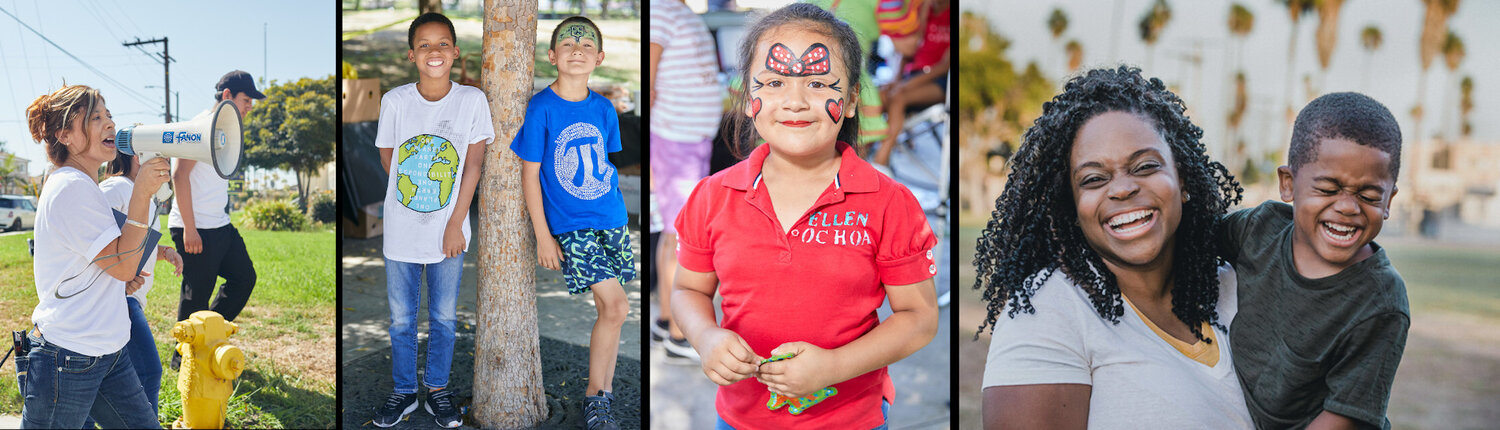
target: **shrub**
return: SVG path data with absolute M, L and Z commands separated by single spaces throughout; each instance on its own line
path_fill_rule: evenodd
M 294 203 L 278 200 L 264 200 L 250 203 L 243 211 L 250 227 L 263 230 L 282 230 L 299 231 L 306 230 L 310 224 L 306 215 L 301 212 Z
M 335 221 L 336 215 L 336 203 L 331 194 L 325 193 L 320 193 L 312 198 L 310 211 L 312 220 L 321 223 L 331 223 Z

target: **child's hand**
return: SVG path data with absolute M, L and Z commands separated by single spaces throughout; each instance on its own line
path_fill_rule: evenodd
M 768 386 L 772 392 L 789 398 L 798 398 L 810 395 L 823 388 L 842 381 L 836 374 L 837 363 L 833 352 L 805 342 L 793 342 L 783 344 L 772 351 L 773 356 L 786 353 L 797 354 L 793 358 L 761 365 L 756 379 Z
M 132 294 L 138 290 L 144 285 L 144 276 L 151 276 L 151 274 L 147 272 L 141 272 L 135 277 L 126 283 L 126 294 L 128 295 Z
M 561 262 L 563 257 L 560 246 L 555 238 L 551 236 L 547 236 L 538 240 L 537 249 L 539 264 L 548 269 L 553 270 L 561 270 Z
M 180 255 L 173 248 L 165 246 L 158 246 L 158 260 L 167 261 L 175 267 L 174 275 L 181 275 L 183 267 L 183 261 Z
M 728 385 L 754 376 L 759 362 L 762 358 L 756 355 L 746 342 L 734 332 L 720 328 L 711 328 L 698 338 L 698 342 L 693 345 L 702 358 L 702 367 L 705 374 L 710 380 L 719 385 Z
M 461 225 L 455 225 L 450 223 L 445 229 L 442 247 L 442 251 L 445 258 L 451 258 L 457 256 L 466 249 L 466 243 L 462 234 Z

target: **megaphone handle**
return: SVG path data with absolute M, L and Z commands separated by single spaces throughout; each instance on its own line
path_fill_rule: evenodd
M 155 203 L 158 203 L 166 201 L 172 197 L 173 193 L 168 184 L 163 184 L 155 193 Z M 161 153 L 157 152 L 139 152 L 139 163 L 143 165 L 148 161 L 161 156 Z M 152 210 L 155 210 L 154 204 Z

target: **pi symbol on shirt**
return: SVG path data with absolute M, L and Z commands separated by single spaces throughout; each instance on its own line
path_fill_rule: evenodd
M 610 191 L 615 168 L 608 163 L 607 152 L 602 134 L 594 125 L 579 121 L 567 127 L 560 133 L 555 141 L 554 160 L 555 173 L 561 187 L 574 197 L 584 200 L 597 199 Z

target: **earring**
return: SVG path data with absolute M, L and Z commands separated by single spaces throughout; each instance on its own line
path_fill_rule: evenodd
M 1184 193 L 1184 203 L 1191 201 L 1191 194 L 1187 193 Z

